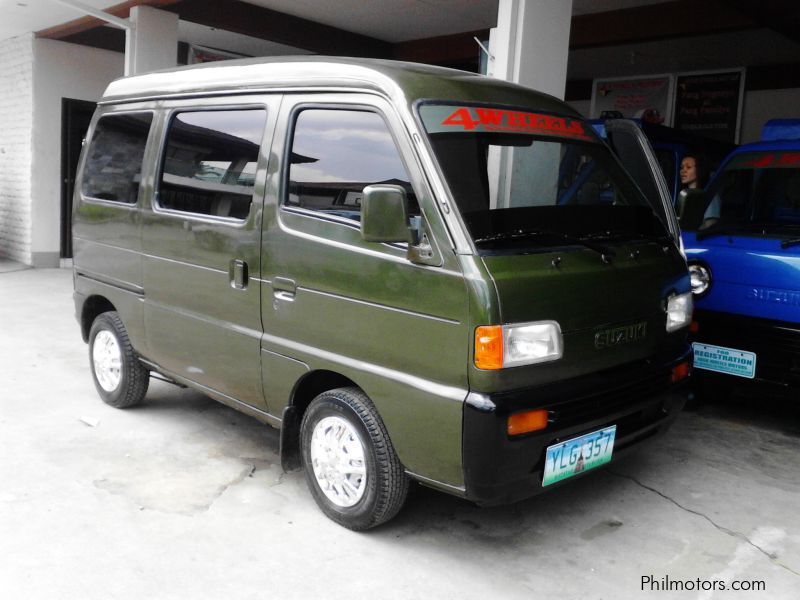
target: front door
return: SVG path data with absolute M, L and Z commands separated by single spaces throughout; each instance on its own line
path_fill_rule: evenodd
M 272 363 L 299 361 L 312 370 L 340 373 L 360 386 L 375 404 L 406 468 L 435 475 L 441 481 L 457 484 L 461 481 L 461 419 L 467 386 L 468 310 L 465 283 L 455 254 L 444 246 L 448 239 L 429 188 L 398 119 L 387 102 L 367 94 L 310 94 L 303 96 L 284 96 L 273 152 L 285 159 L 281 169 L 271 165 L 266 203 L 262 259 L 264 340 L 265 386 L 270 386 L 279 370 L 269 371 Z M 366 242 L 360 232 L 361 204 L 364 188 L 373 184 L 400 186 L 405 191 L 413 224 L 418 223 L 418 238 L 430 241 L 410 249 L 407 243 Z M 280 415 L 289 398 L 287 393 L 269 393 L 267 400 L 271 414 Z
M 151 183 L 150 206 L 143 211 L 143 278 L 145 294 L 145 324 L 149 345 L 149 358 L 171 374 L 193 381 L 213 393 L 254 406 L 263 406 L 260 364 L 260 339 L 262 335 L 259 274 L 264 185 L 268 160 L 268 145 L 280 100 L 279 96 L 205 100 L 201 105 L 191 101 L 171 101 L 165 114 L 159 165 Z

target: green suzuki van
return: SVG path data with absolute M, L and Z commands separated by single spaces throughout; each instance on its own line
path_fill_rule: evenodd
M 143 401 L 151 374 L 190 387 L 280 429 L 281 460 L 286 471 L 303 467 L 313 497 L 330 519 L 357 531 L 386 522 L 400 511 L 412 480 L 484 505 L 513 502 L 558 485 L 619 457 L 633 446 L 666 430 L 683 406 L 691 352 L 686 337 L 692 309 L 690 282 L 669 194 L 647 142 L 635 125 L 609 121 L 607 144 L 565 103 L 515 84 L 453 70 L 385 61 L 310 57 L 227 61 L 121 79 L 109 85 L 93 119 L 79 167 L 73 216 L 75 304 L 96 387 L 104 402 L 123 409 Z

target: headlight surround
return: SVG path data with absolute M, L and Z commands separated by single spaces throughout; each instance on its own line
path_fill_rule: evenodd
M 559 324 L 554 321 L 539 321 L 531 323 L 515 325 L 508 325 L 503 327 L 504 339 L 504 367 L 516 366 L 551 361 L 559 359 L 563 356 L 563 339 Z
M 706 265 L 698 262 L 691 262 L 688 266 L 691 282 L 692 293 L 697 297 L 701 297 L 707 292 L 711 285 L 712 275 L 710 268 Z
M 536 322 L 497 326 L 482 326 L 477 328 L 475 334 L 475 351 L 474 360 L 475 366 L 481 369 L 492 370 L 559 360 L 563 354 L 563 337 L 558 323 L 554 321 L 538 321 Z
M 671 332 L 676 331 L 691 324 L 693 308 L 693 303 L 692 292 L 688 292 L 681 294 L 672 296 L 667 299 L 667 308 L 666 331 Z

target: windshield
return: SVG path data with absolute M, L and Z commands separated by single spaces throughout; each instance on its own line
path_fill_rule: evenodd
M 757 235 L 800 235 L 800 151 L 765 151 L 742 153 L 732 158 L 707 191 L 710 202 L 700 229 L 723 228 L 728 231 L 752 232 Z
M 443 174 L 476 246 L 514 248 L 573 243 L 595 239 L 619 239 L 662 238 L 668 235 L 645 198 L 607 148 L 580 119 L 491 107 L 424 104 L 418 110 Z

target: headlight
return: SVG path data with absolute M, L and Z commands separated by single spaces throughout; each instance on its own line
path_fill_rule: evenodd
M 691 281 L 692 293 L 697 296 L 700 296 L 706 293 L 710 286 L 712 277 L 710 269 L 704 265 L 699 263 L 690 263 L 688 267 Z
M 666 328 L 667 332 L 672 332 L 687 326 L 691 323 L 693 308 L 692 292 L 688 292 L 683 294 L 671 296 L 667 302 L 667 311 Z
M 554 321 L 540 321 L 531 323 L 497 326 L 483 326 L 476 328 L 474 360 L 476 367 L 483 369 L 496 369 L 545 362 L 560 359 L 563 353 L 563 340 L 559 324 Z

